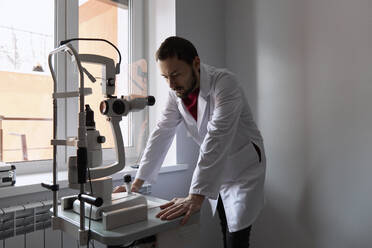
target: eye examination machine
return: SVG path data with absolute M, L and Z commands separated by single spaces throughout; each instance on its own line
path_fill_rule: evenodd
M 120 121 L 130 113 L 138 111 L 155 104 L 155 98 L 151 96 L 137 97 L 125 96 L 115 97 L 116 75 L 120 73 L 120 66 L 121 56 L 119 51 L 111 42 L 101 39 L 90 39 L 79 38 L 64 41 L 49 54 L 48 61 L 54 84 L 53 103 L 53 138 L 51 142 L 53 146 L 53 180 L 51 184 L 44 183 L 41 185 L 53 192 L 52 226 L 53 230 L 60 230 L 67 233 L 78 241 L 80 245 L 89 247 L 91 240 L 96 240 L 108 247 L 141 247 L 139 246 L 129 246 L 135 241 L 150 237 L 155 239 L 153 247 L 165 248 L 170 247 L 191 247 L 189 233 L 196 231 L 199 219 L 199 214 L 194 214 L 186 226 L 180 226 L 180 218 L 169 221 L 163 221 L 155 217 L 159 210 L 159 206 L 167 201 L 158 198 L 130 191 L 131 175 L 124 175 L 124 182 L 128 191 L 112 194 L 113 184 L 111 175 L 123 170 L 125 166 L 125 154 L 124 143 L 120 126 Z M 104 166 L 102 156 L 102 145 L 105 141 L 105 137 L 100 135 L 99 131 L 95 128 L 94 112 L 89 105 L 85 103 L 85 96 L 92 94 L 92 89 L 87 87 L 84 81 L 84 74 L 94 83 L 94 78 L 87 69 L 83 67 L 81 63 L 88 63 L 102 65 L 103 70 L 102 93 L 104 98 L 100 104 L 100 113 L 106 117 L 111 126 L 114 138 L 117 162 Z M 76 96 L 79 100 L 78 125 L 78 136 L 59 139 L 57 133 L 58 101 Z M 58 53 L 71 58 L 77 68 L 79 77 L 78 91 L 58 92 L 58 81 L 53 66 L 53 59 Z M 68 188 L 78 190 L 79 194 L 58 198 L 59 188 L 57 174 L 58 163 L 57 158 L 58 146 L 69 146 L 76 147 L 76 155 L 68 157 Z M 71 44 L 72 40 L 85 40 L 106 42 L 113 46 L 119 54 L 119 63 L 115 64 L 113 59 L 95 54 L 79 54 Z

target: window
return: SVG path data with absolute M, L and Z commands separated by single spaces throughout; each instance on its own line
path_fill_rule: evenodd
M 56 1 L 46 0 L 29 1 L 23 0 L 15 3 L 7 1 L 0 4 L 0 31 L 2 39 L 0 41 L 0 141 L 0 160 L 7 162 L 18 162 L 17 173 L 19 168 L 26 172 L 42 170 L 49 170 L 52 157 L 52 147 L 50 143 L 52 136 L 52 101 L 53 83 L 47 63 L 47 58 L 50 51 L 62 40 L 75 37 L 85 37 L 104 38 L 117 45 L 122 54 L 121 72 L 116 79 L 117 88 L 116 95 L 126 95 L 131 94 L 147 96 L 147 63 L 143 56 L 142 46 L 132 37 L 131 32 L 134 24 L 132 11 L 142 11 L 141 7 L 133 8 L 131 1 L 119 0 L 112 1 L 106 0 L 60 0 Z M 138 160 L 148 135 L 148 111 L 144 110 L 123 118 L 121 126 L 126 147 L 126 155 L 128 162 L 134 162 Z M 106 137 L 106 142 L 103 146 L 105 160 L 116 160 L 114 149 L 114 142 L 109 122 L 99 112 L 99 103 L 104 99 L 101 90 L 100 81 L 102 68 L 98 65 L 84 64 L 88 71 L 97 78 L 95 85 L 85 78 L 86 86 L 93 88 L 93 94 L 86 97 L 86 103 L 90 104 L 95 113 L 96 128 Z M 58 106 L 59 115 L 58 120 L 58 135 L 60 139 L 71 136 L 77 136 L 77 120 L 78 102 L 77 98 L 59 101 Z M 67 82 L 59 87 L 59 91 L 69 91 L 77 89 L 77 70 L 71 62 L 63 55 L 58 55 L 54 62 L 59 82 Z M 91 41 L 87 42 L 82 41 L 73 43 L 79 53 L 91 53 L 113 58 L 117 63 L 118 57 L 115 50 L 106 43 Z M 65 164 L 69 156 L 76 154 L 76 150 L 69 147 L 58 147 L 58 161 L 60 165 Z M 28 10 L 38 6 L 38 15 L 31 14 Z M 30 18 L 19 18 L 19 16 L 30 16 Z
M 116 78 L 116 95 L 130 95 L 147 96 L 147 65 L 146 60 L 139 56 L 139 52 L 133 51 L 133 40 L 130 34 L 131 30 L 130 26 L 134 26 L 134 22 L 129 13 L 129 9 L 134 10 L 131 1 L 114 1 L 116 2 L 97 0 L 79 0 L 78 36 L 88 38 L 100 38 L 107 39 L 118 47 L 121 52 L 122 59 L 121 66 L 121 72 Z M 121 127 L 126 148 L 126 161 L 132 163 L 137 161 L 144 147 L 147 138 L 148 122 L 148 115 L 147 110 L 135 113 L 123 118 L 121 122 Z M 84 82 L 89 82 L 87 87 L 93 88 L 93 94 L 86 97 L 86 103 L 90 105 L 95 112 L 95 120 L 97 130 L 106 137 L 106 141 L 103 145 L 103 155 L 105 160 L 115 160 L 114 151 L 114 140 L 110 125 L 105 116 L 100 114 L 98 111 L 100 103 L 103 99 L 100 83 L 91 84 L 87 77 Z M 118 54 L 113 48 L 106 43 L 90 41 L 80 41 L 78 45 L 79 53 L 92 53 L 113 58 L 117 63 L 118 59 Z M 84 67 L 99 80 L 102 76 L 102 70 L 101 66 L 92 64 L 84 64 Z M 139 46 L 142 42 L 136 42 Z
M 48 53 L 54 46 L 54 2 L 45 0 L 25 1 L 0 1 L 0 8 L 0 122 L 0 160 L 6 162 L 52 159 L 52 148 L 50 141 L 52 134 L 52 106 L 51 95 L 53 88 L 52 79 L 50 75 L 47 60 Z M 20 18 L 31 14 L 29 10 L 35 7 L 39 6 L 37 15 L 32 14 L 31 18 Z

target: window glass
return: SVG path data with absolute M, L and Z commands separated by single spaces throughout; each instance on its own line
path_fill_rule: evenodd
M 79 0 L 79 25 L 78 29 L 79 37 L 84 38 L 100 38 L 108 40 L 117 46 L 121 53 L 121 63 L 120 74 L 116 76 L 116 94 L 118 97 L 131 95 L 141 97 L 146 97 L 148 92 L 147 85 L 147 61 L 137 54 L 143 54 L 143 47 L 142 42 L 138 42 L 133 36 L 132 30 L 135 24 L 131 18 L 129 11 L 133 11 L 142 12 L 141 8 L 134 9 L 131 5 L 132 1 L 122 1 L 118 4 L 113 1 L 91 0 Z M 139 112 L 132 113 L 122 119 L 120 124 L 126 149 L 126 158 L 127 162 L 134 162 L 138 161 L 148 136 L 148 106 L 145 109 Z M 86 87 L 93 87 L 93 94 L 86 97 L 86 103 L 89 104 L 95 113 L 95 117 L 96 127 L 106 139 L 103 148 L 114 148 L 114 142 L 111 127 L 105 116 L 99 113 L 99 105 L 103 98 L 100 79 L 103 77 L 102 72 L 102 66 L 85 63 L 83 66 L 98 80 L 93 85 L 85 75 L 84 82 L 88 82 Z M 86 41 L 79 41 L 79 53 L 90 53 L 105 56 L 114 59 L 116 64 L 118 61 L 118 54 L 111 46 L 104 42 Z M 133 51 L 137 51 L 135 55 Z
M 113 43 L 122 52 L 121 72 L 116 79 L 116 96 L 119 92 L 123 94 L 128 93 L 128 85 L 126 65 L 128 64 L 128 9 L 113 3 L 107 1 L 91 0 L 79 0 L 79 37 L 84 38 L 98 38 L 105 39 Z M 102 71 L 102 66 L 95 64 L 90 64 L 84 63 L 83 66 L 97 79 L 96 83 L 92 83 L 85 75 L 84 81 L 87 82 L 87 87 L 93 88 L 93 94 L 86 97 L 86 104 L 89 104 L 95 113 L 96 128 L 100 131 L 101 135 L 106 136 L 106 141 L 102 147 L 105 148 L 114 148 L 114 141 L 111 128 L 105 116 L 100 114 L 99 109 L 99 104 L 104 98 L 101 88 L 101 78 L 103 78 Z M 100 55 L 114 59 L 116 65 L 118 61 L 118 54 L 114 48 L 105 42 L 93 41 L 79 41 L 79 54 L 88 53 Z M 128 122 L 128 118 L 123 118 L 122 123 L 121 121 L 124 140 L 125 145 L 129 145 L 130 138 Z
M 0 124 L 0 161 L 9 162 L 48 159 L 52 159 L 52 147 L 50 143 L 52 136 L 52 101 L 51 96 L 53 88 L 53 82 L 49 70 L 47 60 L 48 55 L 54 46 L 54 1 L 48 0 L 18 0 L 16 1 L 0 1 L 0 8 Z M 32 18 L 22 18 L 30 15 L 30 10 L 34 9 L 37 5 L 37 14 L 32 14 Z

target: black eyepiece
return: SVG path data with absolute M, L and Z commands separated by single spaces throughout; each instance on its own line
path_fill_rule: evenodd
M 148 103 L 146 104 L 149 106 L 153 106 L 154 105 L 156 101 L 154 96 L 148 96 L 147 99 Z
M 131 175 L 130 174 L 126 174 L 125 176 L 124 174 L 124 182 L 127 183 L 131 182 L 132 180 Z

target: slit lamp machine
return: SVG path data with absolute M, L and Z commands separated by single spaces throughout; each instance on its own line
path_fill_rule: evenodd
M 80 245 L 89 244 L 89 229 L 87 230 L 85 222 L 87 216 L 89 220 L 101 221 L 103 230 L 110 230 L 123 225 L 139 222 L 147 219 L 147 201 L 143 195 L 130 191 L 131 175 L 124 176 L 127 192 L 112 194 L 112 178 L 109 176 L 125 168 L 125 152 L 122 134 L 119 124 L 123 116 L 127 116 L 131 112 L 139 111 L 155 103 L 155 98 L 152 96 L 137 98 L 115 96 L 115 76 L 120 73 L 121 56 L 118 49 L 109 41 L 101 39 L 94 39 L 78 38 L 61 42 L 61 45 L 49 54 L 48 61 L 54 84 L 53 103 L 53 138 L 50 142 L 53 146 L 53 180 L 51 184 L 42 183 L 42 186 L 53 192 L 53 205 L 52 224 L 53 228 L 67 231 L 73 227 L 58 216 L 58 194 L 59 186 L 57 182 L 57 146 L 77 146 L 76 156 L 68 157 L 68 184 L 70 188 L 79 190 L 79 194 L 61 198 L 61 210 L 69 209 L 80 215 L 78 234 Z M 107 165 L 103 165 L 102 158 L 102 148 L 101 144 L 105 142 L 105 137 L 100 135 L 99 131 L 95 129 L 94 114 L 89 105 L 85 105 L 85 96 L 92 93 L 92 88 L 85 88 L 84 73 L 93 83 L 96 79 L 82 66 L 82 62 L 104 65 L 104 78 L 102 82 L 102 92 L 105 98 L 100 105 L 100 112 L 107 117 L 113 132 L 117 162 Z M 79 100 L 78 127 L 78 137 L 74 137 L 63 140 L 57 138 L 57 100 L 77 96 Z M 79 90 L 72 92 L 57 92 L 58 86 L 56 74 L 53 68 L 52 57 L 60 52 L 68 55 L 76 64 L 79 75 Z M 78 54 L 70 42 L 74 40 L 86 40 L 103 41 L 113 46 L 119 52 L 119 63 L 115 66 L 113 59 L 95 54 Z

